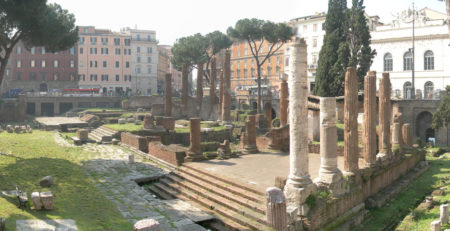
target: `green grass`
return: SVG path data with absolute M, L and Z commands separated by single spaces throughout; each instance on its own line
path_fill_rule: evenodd
M 54 140 L 55 133 L 35 130 L 32 134 L 18 134 L 0 133 L 0 187 L 0 191 L 13 190 L 16 184 L 30 195 L 33 191 L 52 191 L 54 195 L 54 211 L 35 211 L 28 208 L 23 211 L 17 208 L 17 199 L 0 196 L 0 217 L 6 217 L 7 230 L 15 230 L 15 220 L 20 219 L 75 219 L 79 230 L 131 230 L 132 225 L 123 218 L 113 203 L 108 200 L 91 179 L 85 174 L 82 165 L 88 154 L 82 147 L 63 147 L 57 144 Z M 38 180 L 47 175 L 55 176 L 55 184 L 50 188 L 41 188 Z
M 80 112 L 102 112 L 104 109 L 106 112 L 117 111 L 125 111 L 121 108 L 87 108 Z
M 212 125 L 202 123 L 201 126 L 203 128 L 209 127 L 213 129 L 213 131 L 219 131 L 226 130 L 226 129 L 223 125 L 215 126 L 210 126 Z M 190 132 L 190 128 L 188 125 L 187 127 L 177 128 L 175 128 L 175 132 L 178 133 L 188 133 Z
M 370 211 L 371 216 L 363 223 L 364 227 L 360 230 L 382 230 L 383 225 L 394 224 L 400 223 L 396 230 L 413 231 L 430 230 L 430 222 L 439 218 L 439 203 L 449 202 L 450 196 L 448 185 L 450 180 L 450 153 L 446 153 L 447 158 L 443 160 L 438 160 L 437 158 L 427 155 L 427 159 L 431 165 L 429 169 L 414 181 L 411 184 L 406 190 L 398 194 L 394 200 L 382 208 L 376 209 Z M 425 196 L 429 195 L 434 190 L 445 186 L 447 187 L 445 196 L 434 196 L 434 200 L 438 202 L 438 205 L 429 211 L 416 212 L 415 207 L 424 200 Z M 411 215 L 405 216 L 408 214 L 415 209 L 416 218 L 413 220 Z M 443 229 L 450 228 L 450 224 L 443 225 Z
M 131 132 L 138 131 L 142 130 L 142 123 L 141 125 L 137 125 L 133 123 L 128 123 L 124 124 L 104 124 L 106 125 L 103 125 L 107 127 L 118 131 L 127 132 Z

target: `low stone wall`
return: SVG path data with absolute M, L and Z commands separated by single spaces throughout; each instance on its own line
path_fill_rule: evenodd
M 165 161 L 176 166 L 181 166 L 184 161 L 184 159 L 186 155 L 187 148 L 185 148 L 179 145 L 172 144 L 167 146 L 162 144 L 159 142 L 149 142 L 148 145 L 148 153 L 153 156 L 157 158 Z
M 316 205 L 316 207 L 312 208 L 308 215 L 310 224 L 309 230 L 318 230 L 330 224 L 334 220 L 362 203 L 371 196 L 372 196 L 384 188 L 392 184 L 402 176 L 415 167 L 419 162 L 424 160 L 424 153 L 417 154 L 408 154 L 403 158 L 385 167 L 381 168 L 364 169 L 359 171 L 361 174 L 354 179 L 354 182 L 349 182 L 353 187 L 350 192 L 341 197 L 325 203 Z
M 225 129 L 227 130 L 217 131 L 205 132 L 201 132 L 201 142 L 223 142 L 224 140 L 228 140 L 232 141 L 232 130 L 230 129 Z M 181 144 L 185 146 L 189 146 L 190 142 L 189 137 L 190 137 L 190 133 L 174 133 L 172 139 L 172 143 Z
M 309 153 L 315 153 L 320 154 L 320 144 L 309 144 L 308 146 L 309 150 Z M 337 155 L 339 156 L 343 156 L 344 151 L 344 147 L 342 146 L 338 146 L 337 149 Z M 363 151 L 362 147 L 359 147 L 359 151 L 360 157 L 363 157 Z
M 121 135 L 121 142 L 126 145 L 130 146 L 144 152 L 147 152 L 148 150 L 148 141 L 146 137 L 139 136 L 131 133 L 126 132 L 122 132 Z
M 201 150 L 202 152 L 217 151 L 218 147 L 219 149 L 220 143 L 221 142 L 203 142 L 205 143 L 201 143 Z

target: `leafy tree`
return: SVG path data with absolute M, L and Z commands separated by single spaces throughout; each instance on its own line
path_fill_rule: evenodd
M 45 47 L 47 51 L 54 52 L 67 49 L 71 47 L 77 42 L 78 36 L 78 30 L 75 24 L 75 17 L 66 10 L 61 8 L 58 4 L 47 4 L 47 0 L 0 0 L 0 85 L 2 83 L 7 64 L 14 47 L 21 40 L 27 48 L 34 46 L 40 46 Z
M 198 63 L 205 62 L 208 58 L 206 51 L 208 47 L 208 39 L 199 33 L 198 33 L 191 36 L 183 37 L 177 40 L 173 46 L 171 50 L 173 55 L 171 59 L 172 64 L 176 67 L 177 70 L 181 70 L 183 64 L 187 64 L 190 70 L 195 67 Z
M 247 42 L 251 52 L 255 60 L 257 71 L 258 97 L 258 113 L 262 113 L 261 84 L 261 68 L 266 61 L 281 48 L 283 44 L 290 40 L 294 34 L 293 28 L 283 23 L 278 24 L 268 21 L 253 18 L 251 19 L 242 19 L 236 22 L 235 27 L 229 27 L 227 30 L 227 34 L 234 39 Z M 270 44 L 270 49 L 264 56 L 262 53 L 262 48 L 264 44 Z
M 329 5 L 325 23 L 325 32 L 324 43 L 320 51 L 315 83 L 314 94 L 320 96 L 339 96 L 344 94 L 344 88 L 345 72 L 347 67 L 351 66 L 356 68 L 359 81 L 359 87 L 362 88 L 364 77 L 369 69 L 373 58 L 376 52 L 370 48 L 370 33 L 367 24 L 367 20 L 364 15 L 364 11 L 363 0 L 352 0 L 352 8 L 347 9 L 347 0 L 329 0 Z
M 447 21 L 449 36 L 450 34 L 450 0 L 445 0 L 446 6 L 447 18 L 446 22 Z M 443 0 L 438 0 L 441 1 L 445 1 Z
M 443 127 L 450 123 L 450 86 L 447 86 L 446 89 L 445 95 L 441 100 L 440 105 L 438 109 L 433 115 L 432 127 L 435 129 Z
M 229 37 L 225 34 L 219 31 L 215 31 L 205 35 L 206 39 L 207 39 L 208 45 L 206 52 L 207 59 L 206 64 L 206 68 L 205 66 L 206 71 L 203 72 L 205 77 L 208 82 L 209 80 L 210 76 L 210 70 L 209 72 L 210 66 L 211 58 L 221 51 L 221 50 L 229 48 L 232 44 L 233 43 Z

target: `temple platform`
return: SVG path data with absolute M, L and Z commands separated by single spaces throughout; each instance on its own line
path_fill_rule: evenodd
M 77 117 L 38 117 L 34 119 L 42 126 L 46 129 L 44 130 L 60 129 L 62 125 L 68 127 L 66 128 L 81 127 L 87 127 L 88 123 L 81 120 Z

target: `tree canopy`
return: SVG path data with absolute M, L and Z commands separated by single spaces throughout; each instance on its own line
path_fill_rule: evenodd
M 178 70 L 181 70 L 183 64 L 186 64 L 191 69 L 197 64 L 201 62 L 205 62 L 208 58 L 206 51 L 208 47 L 208 39 L 199 33 L 190 36 L 184 37 L 177 39 L 171 50 L 173 55 L 171 61 Z
M 294 32 L 291 27 L 283 23 L 275 23 L 254 18 L 250 19 L 246 18 L 237 21 L 234 28 L 230 26 L 227 30 L 227 34 L 234 39 L 240 41 L 246 41 L 255 60 L 257 69 L 258 99 L 258 113 L 262 113 L 261 86 L 261 69 L 262 65 L 288 41 L 294 36 Z M 262 48 L 264 44 L 271 44 L 268 52 L 263 55 Z
M 35 46 L 41 46 L 46 48 L 49 52 L 54 52 L 67 49 L 71 47 L 77 42 L 78 36 L 78 30 L 75 24 L 75 16 L 66 10 L 61 8 L 58 4 L 47 4 L 47 0 L 0 0 L 0 62 L 1 66 L 0 73 L 0 84 L 1 84 L 9 57 L 15 45 L 21 40 L 27 48 Z
M 450 123 L 450 86 L 446 86 L 446 90 L 445 95 L 441 100 L 440 105 L 438 109 L 433 115 L 432 127 L 435 129 L 441 128 L 442 127 L 447 126 L 448 123 Z

